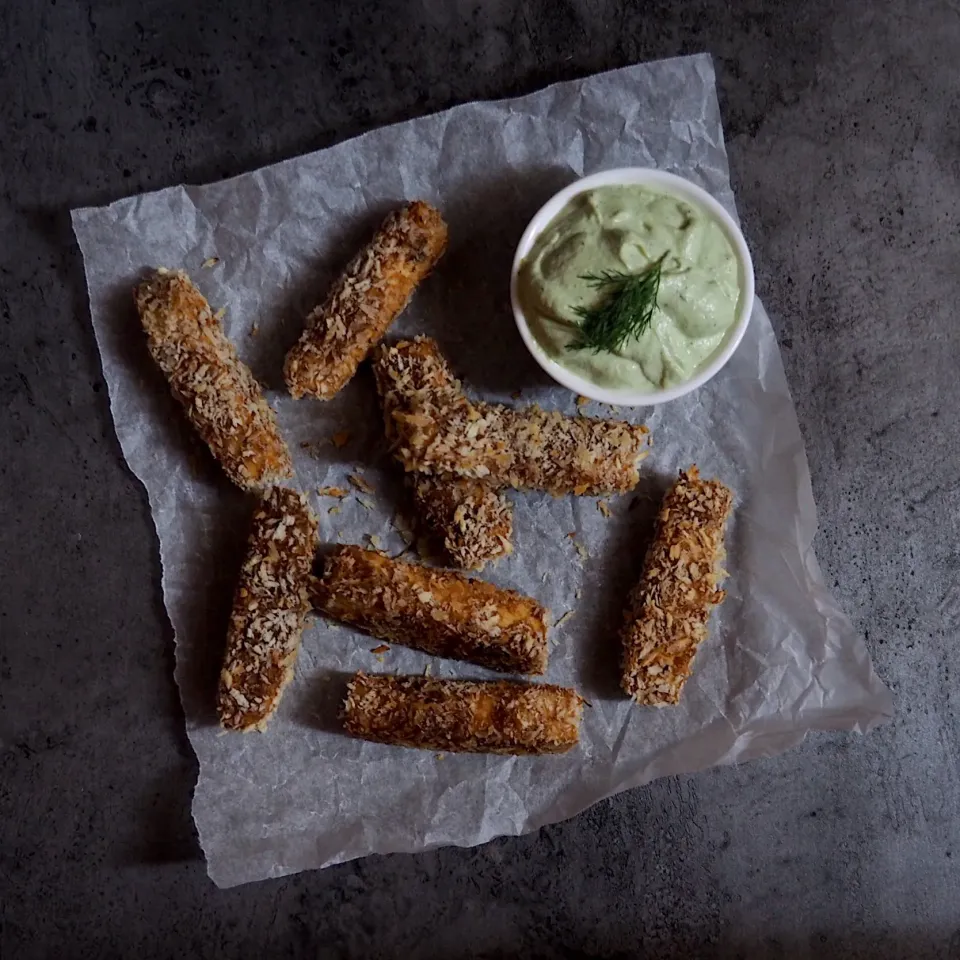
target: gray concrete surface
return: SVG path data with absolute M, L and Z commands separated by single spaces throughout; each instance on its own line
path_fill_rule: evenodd
M 41 1 L 0 6 L 0 442 L 0 957 L 158 957 L 960 957 L 960 698 L 954 673 L 960 612 L 957 467 L 960 390 L 960 10 L 955 2 L 597 2 L 335 4 Z M 820 736 L 781 758 L 652 784 L 532 836 L 472 849 L 379 858 L 221 893 L 208 882 L 188 812 L 195 766 L 183 732 L 159 587 L 159 561 L 143 492 L 124 467 L 113 433 L 66 210 L 179 181 L 206 181 L 325 145 L 374 126 L 472 99 L 501 96 L 633 61 L 706 49 L 716 56 L 734 180 L 758 270 L 758 285 L 778 331 L 808 448 L 822 523 L 817 549 L 828 580 L 865 634 L 881 674 L 897 693 L 898 717 L 870 737 Z

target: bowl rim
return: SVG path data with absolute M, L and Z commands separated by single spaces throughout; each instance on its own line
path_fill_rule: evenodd
M 745 237 L 733 217 L 712 194 L 687 178 L 653 167 L 622 167 L 598 172 L 578 179 L 553 195 L 532 217 L 518 242 L 511 267 L 510 298 L 516 325 L 526 347 L 540 367 L 558 383 L 572 391 L 597 401 L 620 406 L 652 406 L 684 396 L 708 382 L 724 367 L 739 345 L 746 331 L 753 310 L 755 295 L 755 277 L 752 259 Z M 519 301 L 518 280 L 520 265 L 541 233 L 574 196 L 596 187 L 634 184 L 654 185 L 699 204 L 712 214 L 725 230 L 737 256 L 741 272 L 741 292 L 735 319 L 721 348 L 707 364 L 691 378 L 673 387 L 651 391 L 604 388 L 563 367 L 549 356 L 534 337 Z

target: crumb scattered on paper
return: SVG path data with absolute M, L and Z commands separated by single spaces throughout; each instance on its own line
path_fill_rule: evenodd
M 570 609 L 565 612 L 557 621 L 554 625 L 554 630 L 558 629 L 575 616 L 575 609 Z
M 349 430 L 342 430 L 333 434 L 331 441 L 334 446 L 338 448 L 342 448 L 349 442 L 351 434 Z
M 208 269 L 212 268 L 220 262 L 220 257 L 213 256 L 205 259 L 202 264 L 202 268 Z
M 370 652 L 374 654 L 383 654 L 390 651 L 390 647 L 386 644 L 380 644 L 378 647 L 372 648 Z
M 362 475 L 354 473 L 348 476 L 349 483 L 358 490 L 365 493 L 371 494 L 375 494 L 375 489 Z
M 345 488 L 334 486 L 317 487 L 317 492 L 319 496 L 334 497 L 341 499 L 345 497 L 349 494 L 349 490 Z

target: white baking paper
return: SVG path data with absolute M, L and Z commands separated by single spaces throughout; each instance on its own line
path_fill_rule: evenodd
M 607 519 L 594 499 L 515 494 L 515 552 L 483 576 L 534 595 L 564 621 L 554 630 L 548 681 L 576 686 L 588 699 L 580 748 L 563 757 L 516 759 L 421 752 L 364 743 L 341 734 L 336 717 L 347 673 L 357 670 L 481 678 L 485 671 L 394 647 L 378 662 L 371 638 L 320 620 L 306 631 L 294 680 L 266 734 L 222 735 L 215 724 L 213 698 L 233 582 L 239 567 L 252 502 L 229 484 L 193 434 L 149 359 L 130 293 L 147 266 L 186 267 L 215 308 L 224 306 L 226 331 L 265 385 L 294 454 L 299 486 L 311 492 L 359 473 L 376 491 L 337 501 L 315 497 L 323 538 L 403 549 L 393 518 L 405 503 L 397 469 L 387 457 L 371 373 L 365 367 L 334 402 L 294 401 L 282 391 L 281 358 L 300 333 L 303 317 L 386 212 L 404 199 L 427 198 L 450 221 L 450 249 L 391 333 L 435 335 L 470 388 L 484 398 L 538 403 L 575 413 L 574 396 L 550 383 L 525 351 L 507 302 L 510 261 L 525 224 L 547 197 L 577 177 L 606 168 L 647 164 L 690 177 L 734 211 L 711 59 L 699 56 L 634 66 L 508 101 L 471 104 L 395 126 L 221 183 L 176 187 L 72 214 L 85 263 L 91 311 L 118 436 L 128 464 L 146 487 L 160 544 L 164 601 L 177 638 L 176 676 L 200 772 L 192 808 L 212 879 L 224 887 L 378 853 L 475 844 L 566 818 L 605 797 L 659 777 L 776 754 L 818 729 L 866 730 L 891 713 L 891 696 L 875 675 L 864 645 L 825 588 L 811 546 L 817 523 L 804 449 L 771 324 L 759 301 L 744 341 L 722 374 L 694 394 L 654 410 L 627 412 L 651 426 L 655 445 L 634 494 L 610 499 Z M 678 469 L 693 463 L 735 488 L 738 507 L 728 535 L 729 591 L 678 707 L 656 710 L 633 707 L 619 692 L 617 630 L 626 594 L 638 576 L 657 498 Z M 610 415 L 593 403 L 583 412 Z

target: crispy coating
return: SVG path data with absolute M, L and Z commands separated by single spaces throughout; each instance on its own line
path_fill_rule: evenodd
M 353 735 L 376 742 L 439 751 L 531 755 L 564 753 L 578 743 L 583 700 L 575 690 L 552 685 L 534 685 L 503 681 L 484 682 L 436 679 L 420 676 L 372 676 L 360 672 L 350 681 L 343 714 L 345 729 Z
M 451 571 L 392 560 L 383 553 L 349 545 L 335 548 L 326 560 L 323 577 L 313 587 L 314 606 L 328 616 L 351 624 L 380 639 L 404 645 L 438 656 L 464 660 L 499 671 L 542 674 L 546 668 L 548 652 L 546 609 L 530 597 Z
M 232 481 L 244 489 L 257 490 L 292 476 L 292 461 L 274 415 L 250 369 L 240 360 L 205 298 L 182 271 L 168 271 L 161 268 L 135 289 L 134 296 L 151 354 L 167 378 L 173 394 L 182 405 L 191 422 Z
M 410 484 L 417 514 L 428 530 L 436 535 L 443 549 L 443 559 L 448 565 L 467 570 L 481 570 L 487 563 L 512 553 L 512 509 L 504 496 L 481 481 L 416 474 L 410 474 Z
M 436 535 L 443 547 L 444 559 L 450 566 L 479 571 L 487 564 L 512 552 L 512 508 L 505 496 L 490 485 L 476 480 L 412 473 L 409 482 L 418 517 L 430 532 Z M 460 396 L 460 386 L 445 363 L 435 363 L 429 340 L 419 338 L 387 349 L 417 354 L 420 362 L 411 364 L 412 378 L 410 390 L 427 392 L 435 400 Z M 392 365 L 378 361 L 374 366 L 376 380 L 384 415 L 385 430 L 391 443 L 397 441 L 393 415 L 402 396 L 390 386 Z
M 353 376 L 361 362 L 405 307 L 417 286 L 429 273 L 446 248 L 448 228 L 439 212 L 424 201 L 414 201 L 389 214 L 370 243 L 356 255 L 336 282 L 323 303 L 311 312 L 299 341 L 288 353 L 284 369 L 286 382 L 293 397 L 311 396 L 325 400 L 335 396 Z
M 422 404 L 444 404 L 456 402 L 462 395 L 461 384 L 453 374 L 436 341 L 429 337 L 418 336 L 411 340 L 403 340 L 390 344 L 382 344 L 375 350 L 373 369 L 383 411 L 387 438 L 393 444 L 401 439 L 397 429 L 398 418 L 409 408 Z
M 708 634 L 708 621 L 713 608 L 722 602 L 726 594 L 717 584 L 726 575 L 720 566 L 724 556 L 723 537 L 726 522 L 732 508 L 732 491 L 717 480 L 702 480 L 695 465 L 681 474 L 660 505 L 656 536 L 647 552 L 642 578 L 631 596 L 622 633 L 623 653 L 622 687 L 638 704 L 660 706 L 677 703 L 699 646 Z
M 519 410 L 499 405 L 471 401 L 448 385 L 440 394 L 428 388 L 431 381 L 453 379 L 435 341 L 421 336 L 415 340 L 378 348 L 374 366 L 381 395 L 390 397 L 383 405 L 392 422 L 388 431 L 394 454 L 408 471 L 479 479 L 497 488 L 540 489 L 559 495 L 571 493 L 592 495 L 622 492 L 632 489 L 639 480 L 637 463 L 647 455 L 648 428 L 621 421 L 566 416 L 534 406 Z
M 278 486 L 266 492 L 253 517 L 245 559 L 235 593 L 217 699 L 220 723 L 226 730 L 262 730 L 279 703 L 284 688 L 292 677 L 306 616 L 310 609 L 308 586 L 317 540 L 317 522 L 303 494 Z

